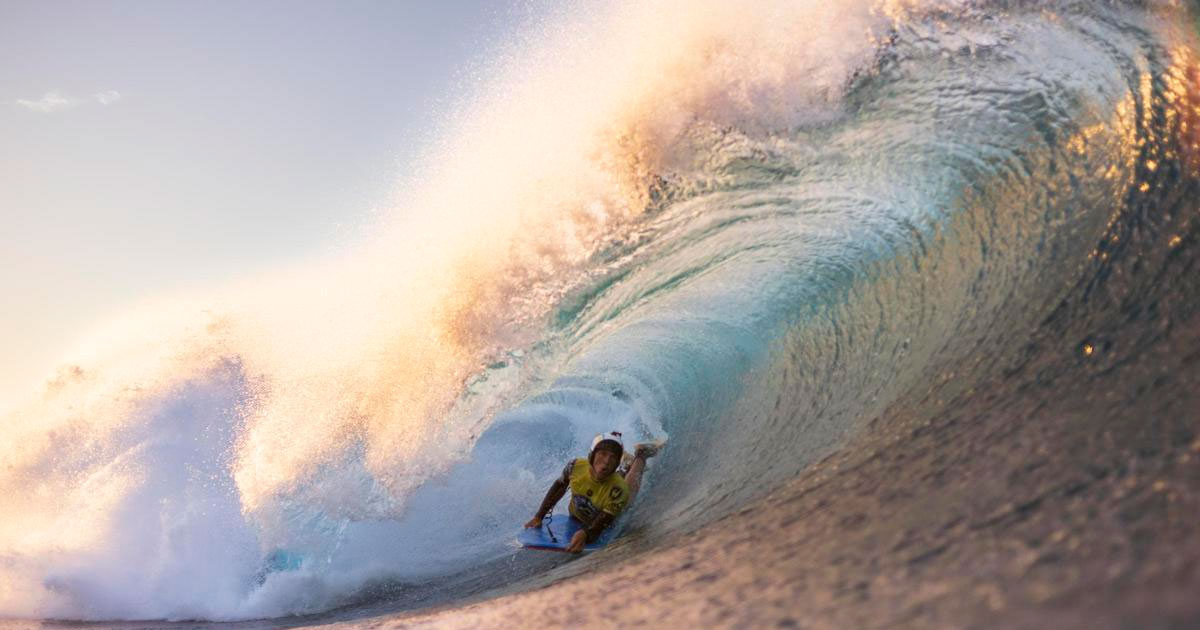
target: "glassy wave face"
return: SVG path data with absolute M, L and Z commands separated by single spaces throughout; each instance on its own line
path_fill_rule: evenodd
M 410 581 L 472 571 L 514 551 L 510 542 L 566 459 L 582 454 L 594 433 L 620 429 L 630 441 L 670 439 L 624 527 L 691 529 L 749 503 L 932 382 L 953 379 L 964 392 L 1016 359 L 1030 330 L 1110 265 L 1143 255 L 1119 246 L 1123 235 L 1154 225 L 1168 231 L 1161 246 L 1195 257 L 1196 208 L 1174 197 L 1200 173 L 1200 92 L 1193 17 L 1179 3 L 1005 2 L 761 2 L 752 7 L 690 0 L 549 15 L 495 63 L 494 77 L 450 130 L 377 238 L 336 259 L 245 279 L 224 292 L 163 298 L 96 330 L 50 382 L 0 426 L 0 615 L 19 618 L 228 620 L 314 612 L 343 604 L 379 581 Z M 948 376 L 940 366 L 968 366 Z

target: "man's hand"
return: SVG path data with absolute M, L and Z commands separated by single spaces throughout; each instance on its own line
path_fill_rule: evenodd
M 543 518 L 536 515 L 523 526 L 526 528 L 540 528 Z
M 573 536 L 569 544 L 564 551 L 571 553 L 581 553 L 587 540 L 587 535 L 585 530 L 578 530 Z

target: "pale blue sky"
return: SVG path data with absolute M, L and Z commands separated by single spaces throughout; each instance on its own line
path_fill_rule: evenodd
M 473 78 L 529 12 L 488 1 L 420 2 L 347 1 L 329 2 L 61 2 L 0 0 L 0 297 L 0 409 L 30 392 L 85 329 L 134 301 L 165 291 L 223 282 L 250 270 L 323 253 L 390 201 L 406 165 L 436 134 L 436 127 L 470 88 Z

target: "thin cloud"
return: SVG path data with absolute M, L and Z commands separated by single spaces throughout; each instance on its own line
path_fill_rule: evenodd
M 77 99 L 66 96 L 57 91 L 48 92 L 39 99 L 34 100 L 24 99 L 15 100 L 16 104 L 32 111 L 49 114 L 72 108 L 77 106 L 95 103 L 101 106 L 108 106 L 116 103 L 124 97 L 114 89 L 94 94 L 86 99 Z
M 96 94 L 92 97 L 101 105 L 105 106 L 118 102 L 122 97 L 118 91 L 110 90 Z
M 44 113 L 51 113 L 67 109 L 74 106 L 76 102 L 66 97 L 55 91 L 47 93 L 37 100 L 30 100 L 20 99 L 16 101 L 17 104 L 28 109 Z

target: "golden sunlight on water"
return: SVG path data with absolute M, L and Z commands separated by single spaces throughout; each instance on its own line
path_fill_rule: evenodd
M 1190 46 L 1179 46 L 1172 50 L 1171 57 L 1172 63 L 1165 76 L 1167 84 L 1166 96 L 1169 121 L 1178 131 L 1177 144 L 1184 153 L 1184 161 L 1193 174 L 1200 173 L 1200 62 L 1196 58 L 1195 53 Z

